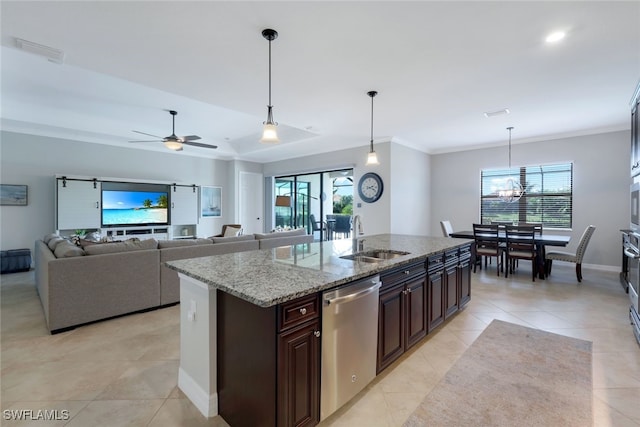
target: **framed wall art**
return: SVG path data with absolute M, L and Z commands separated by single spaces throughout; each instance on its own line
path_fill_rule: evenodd
M 11 206 L 26 206 L 28 203 L 28 185 L 18 185 L 0 184 L 0 205 Z
M 201 217 L 221 217 L 221 187 L 209 186 L 201 186 L 200 208 L 201 212 Z

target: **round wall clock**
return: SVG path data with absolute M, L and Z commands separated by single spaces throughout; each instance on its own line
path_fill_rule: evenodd
M 383 182 L 380 176 L 375 173 L 370 172 L 365 174 L 360 178 L 358 186 L 358 190 L 360 198 L 365 202 L 372 203 L 378 200 L 381 196 L 383 192 Z

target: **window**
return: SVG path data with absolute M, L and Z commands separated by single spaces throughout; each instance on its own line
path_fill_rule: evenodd
M 489 223 L 496 221 L 542 223 L 544 228 L 572 228 L 572 189 L 573 167 L 572 163 L 565 164 L 521 167 L 517 169 L 497 169 L 481 171 L 481 223 Z M 497 191 L 505 183 L 508 178 L 517 176 L 524 189 L 524 195 L 517 201 L 510 203 L 501 200 L 498 196 Z

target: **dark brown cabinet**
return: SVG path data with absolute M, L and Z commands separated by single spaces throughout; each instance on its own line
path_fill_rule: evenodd
M 428 323 L 428 332 L 432 331 L 438 326 L 443 323 L 445 311 L 444 307 L 445 285 L 443 254 L 439 254 L 428 258 L 427 266 L 428 270 L 428 279 L 427 283 L 428 291 L 428 303 L 427 307 Z
M 472 249 L 470 245 L 469 246 L 460 247 L 458 270 L 458 284 L 459 302 L 458 304 L 460 309 L 464 307 L 471 299 L 471 269 Z
M 278 343 L 278 377 L 277 382 L 278 394 L 278 426 L 309 426 L 316 425 L 319 421 L 319 389 L 320 359 L 319 355 L 320 347 L 320 330 L 319 319 L 279 334 Z
M 634 177 L 640 173 L 640 83 L 639 83 L 631 103 L 631 176 Z
M 443 297 L 444 303 L 444 318 L 446 319 L 458 311 L 459 307 L 459 269 L 458 263 L 459 259 L 458 254 L 458 249 L 445 252 L 444 281 L 445 292 Z
M 218 401 L 219 413 L 229 425 L 292 426 L 311 426 L 319 423 L 320 364 L 320 301 L 318 293 L 272 307 L 263 308 L 223 292 L 217 294 L 218 350 Z
M 381 275 L 382 287 L 380 291 L 378 320 L 378 345 L 377 368 L 378 373 L 388 366 L 408 349 L 423 338 L 427 332 L 427 312 L 426 308 L 427 296 L 426 278 L 424 262 L 419 262 L 405 267 L 387 272 Z

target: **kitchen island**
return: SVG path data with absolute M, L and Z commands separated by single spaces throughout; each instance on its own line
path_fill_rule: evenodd
M 401 354 L 468 301 L 470 297 L 470 276 L 471 240 L 384 234 L 364 237 L 357 240 L 337 240 L 168 262 L 168 266 L 178 272 L 181 280 L 181 346 L 179 387 L 207 418 L 220 413 L 230 425 L 315 425 L 319 420 L 320 370 L 320 292 L 379 274 L 382 279 L 378 328 L 378 371 L 382 370 Z M 374 250 L 393 255 L 387 259 L 347 258 L 356 253 L 370 253 Z

